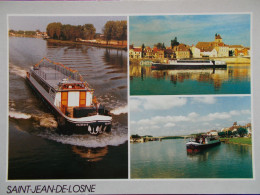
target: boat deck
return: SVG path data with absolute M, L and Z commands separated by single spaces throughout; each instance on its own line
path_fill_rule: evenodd
M 56 70 L 51 67 L 45 66 L 41 66 L 43 67 L 39 67 L 39 69 L 34 69 L 34 71 L 37 75 L 43 79 L 52 87 L 57 90 L 59 87 L 58 88 L 59 82 L 60 82 L 64 79 L 67 79 L 67 82 L 70 83 L 78 83 L 79 81 L 73 79 L 65 74 L 64 74 L 58 70 Z

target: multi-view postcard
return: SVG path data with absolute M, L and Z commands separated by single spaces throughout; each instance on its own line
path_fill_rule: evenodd
M 224 0 L 205 2 L 210 9 L 202 8 L 202 0 L 192 1 L 147 1 L 99 2 L 84 2 L 78 3 L 65 2 L 31 3 L 4 4 L 0 2 L 0 9 L 5 17 L 0 18 L 2 26 L 0 39 L 4 50 L 2 79 L 7 79 L 3 89 L 2 123 L 0 152 L 4 151 L 4 157 L 0 164 L 0 194 L 212 194 L 245 193 L 257 194 L 259 185 L 258 124 L 258 91 L 258 42 L 260 12 L 253 5 L 254 0 L 246 3 L 239 0 L 238 6 L 231 0 L 232 9 L 224 6 Z M 245 11 L 240 11 L 245 4 Z
M 8 180 L 29 179 L 108 179 L 128 178 L 128 160 L 127 93 L 127 17 L 78 17 L 30 16 L 9 16 L 9 141 Z

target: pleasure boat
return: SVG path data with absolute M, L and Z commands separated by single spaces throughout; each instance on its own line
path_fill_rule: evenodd
M 57 119 L 58 125 L 58 129 L 62 132 L 70 134 L 79 133 L 87 133 L 97 135 L 111 130 L 112 117 L 110 116 L 108 111 L 99 103 L 94 95 L 94 91 L 77 71 L 67 67 L 60 63 L 54 62 L 49 59 L 44 57 L 40 62 L 33 66 L 27 74 L 26 78 L 29 84 L 53 113 Z

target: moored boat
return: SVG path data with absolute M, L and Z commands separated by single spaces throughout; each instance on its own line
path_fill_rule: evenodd
M 218 137 L 214 136 L 201 136 L 193 139 L 191 139 L 186 143 L 186 147 L 188 152 L 197 152 L 203 149 L 205 149 L 214 146 L 219 145 L 221 143 Z
M 32 88 L 47 105 L 56 117 L 58 124 L 58 129 L 62 132 L 70 134 L 77 133 L 88 133 L 97 135 L 111 130 L 112 117 L 110 116 L 108 111 L 97 100 L 94 96 L 94 89 L 92 89 L 78 72 L 59 63 L 54 62 L 44 57 L 40 62 L 33 66 L 27 74 L 26 79 Z
M 153 63 L 151 67 L 151 68 L 155 70 L 170 69 L 203 69 L 214 68 L 212 69 L 219 68 L 227 68 L 227 66 L 226 62 L 222 61 L 208 60 L 169 60 L 165 63 Z

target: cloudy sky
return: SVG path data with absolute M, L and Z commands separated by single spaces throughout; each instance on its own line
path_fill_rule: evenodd
M 164 42 L 166 46 L 170 46 L 170 41 L 176 37 L 180 43 L 184 43 L 190 45 L 194 44 L 195 45 L 199 42 L 207 42 L 214 41 L 214 36 L 216 33 L 220 34 L 225 44 L 236 45 L 241 44 L 245 46 L 250 46 L 250 14 L 231 14 L 227 15 L 221 14 L 223 15 L 178 15 L 156 16 L 129 16 L 130 44 L 134 44 L 135 46 L 139 46 L 143 43 L 147 46 L 152 46 L 159 42 Z
M 236 96 L 215 97 L 211 96 L 189 97 L 159 96 L 142 96 L 140 97 L 130 97 L 130 134 L 161 136 L 174 135 L 188 135 L 192 133 L 206 132 L 210 130 L 220 130 L 225 127 L 229 127 L 233 125 L 233 122 L 237 121 L 241 125 L 251 122 L 251 96 Z
M 102 29 L 106 22 L 110 20 L 127 20 L 127 16 L 10 16 L 9 19 L 9 29 L 30 31 L 30 30 L 34 31 L 38 29 L 41 31 L 46 31 L 46 28 L 49 23 L 56 22 L 61 22 L 62 24 L 81 25 L 88 24 L 92 24 L 95 26 L 97 34 L 98 33 L 102 33 Z

